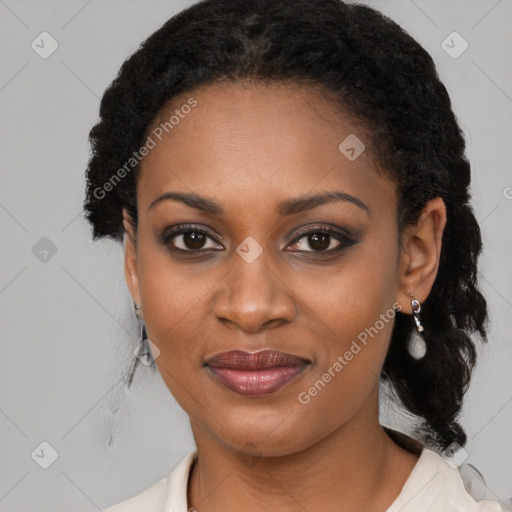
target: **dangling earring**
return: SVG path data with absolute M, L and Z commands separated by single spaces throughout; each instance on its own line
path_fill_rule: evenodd
M 139 343 L 143 343 L 146 337 L 144 321 L 140 314 L 137 312 L 142 309 L 143 305 L 137 305 L 134 301 L 134 305 L 135 315 L 137 318 L 139 325 L 140 334 L 139 337 Z
M 416 324 L 416 328 L 418 332 L 423 332 L 424 330 L 419 314 L 421 310 L 421 306 L 419 301 L 413 296 L 411 295 L 412 299 L 411 303 L 412 307 L 412 313 Z
M 139 342 L 134 351 L 134 354 L 140 362 L 146 366 L 151 365 L 154 361 L 154 359 L 150 345 L 150 341 L 147 337 L 147 331 L 146 333 L 145 323 L 142 317 L 137 313 L 144 306 L 140 305 L 136 305 L 134 302 L 134 307 L 135 313 L 139 323 L 140 333 L 139 338 Z
M 420 302 L 411 294 L 412 300 L 411 299 L 412 312 L 416 327 L 417 332 L 413 332 L 410 337 L 408 342 L 407 349 L 409 353 L 413 358 L 417 360 L 421 359 L 425 356 L 427 348 L 424 338 L 418 334 L 424 332 L 424 328 L 421 322 L 420 314 L 421 308 Z

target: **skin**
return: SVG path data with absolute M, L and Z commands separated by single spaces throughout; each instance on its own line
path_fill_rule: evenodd
M 440 197 L 427 203 L 416 225 L 399 234 L 397 224 L 397 188 L 378 168 L 362 128 L 341 107 L 333 104 L 316 88 L 286 84 L 258 85 L 238 82 L 217 84 L 182 95 L 164 108 L 152 126 L 168 119 L 192 95 L 199 104 L 144 157 L 137 183 L 138 229 L 136 233 L 125 211 L 125 278 L 134 301 L 141 305 L 149 338 L 161 351 L 155 362 L 169 390 L 188 414 L 199 455 L 189 482 L 188 505 L 202 512 L 226 510 L 384 511 L 395 500 L 419 457 L 394 444 L 378 422 L 379 377 L 390 341 L 393 320 L 386 324 L 307 405 L 299 402 L 298 393 L 307 391 L 350 346 L 357 336 L 398 303 L 403 313 L 411 314 L 411 292 L 422 303 L 430 292 L 437 273 L 446 212 Z M 266 348 L 292 353 L 312 361 L 305 372 L 275 393 L 254 397 L 241 396 L 219 384 L 202 364 L 215 353 L 237 349 L 254 351 Z M 347 201 L 334 201 L 284 217 L 276 212 L 281 201 L 323 191 L 342 191 L 366 203 L 367 210 Z M 188 223 L 209 228 L 220 240 L 207 238 L 202 247 L 212 252 L 175 254 L 168 246 L 198 251 L 180 234 L 166 245 L 158 240 L 167 227 Z M 350 232 L 355 244 L 330 238 L 327 251 L 342 245 L 343 251 L 326 256 L 298 230 L 310 226 L 318 234 L 323 223 Z M 155 199 L 169 191 L 199 194 L 221 205 L 225 214 L 208 214 L 175 200 L 164 200 L 147 210 Z M 350 133 L 367 142 L 367 150 L 350 162 L 337 147 Z M 248 236 L 254 238 L 264 251 L 250 264 L 235 251 Z

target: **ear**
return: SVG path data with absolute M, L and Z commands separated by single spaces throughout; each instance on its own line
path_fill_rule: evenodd
M 126 232 L 124 250 L 124 267 L 125 277 L 131 296 L 136 304 L 141 304 L 137 265 L 137 242 L 135 229 L 127 210 L 123 207 L 122 211 L 123 217 L 123 225 Z
M 411 294 L 422 303 L 428 296 L 433 286 L 438 271 L 442 244 L 442 237 L 446 221 L 446 208 L 443 200 L 439 197 L 431 200 L 426 204 L 416 224 L 405 229 L 401 237 L 401 246 L 399 266 L 400 284 L 396 301 L 403 307 L 401 311 L 408 314 L 412 313 L 411 300 Z

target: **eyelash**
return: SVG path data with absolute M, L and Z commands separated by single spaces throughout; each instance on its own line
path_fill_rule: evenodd
M 299 250 L 300 253 L 312 253 L 319 256 L 336 254 L 352 245 L 356 242 L 352 236 L 346 232 L 336 229 L 329 225 L 320 225 L 299 232 L 296 237 L 290 245 L 296 245 L 301 239 L 313 234 L 324 234 L 329 236 L 340 242 L 340 246 L 331 249 L 320 251 L 311 250 L 309 251 L 303 251 Z M 179 248 L 171 244 L 171 240 L 182 234 L 192 233 L 198 233 L 206 236 L 212 239 L 220 245 L 218 238 L 212 231 L 207 228 L 191 224 L 187 224 L 174 227 L 167 230 L 162 234 L 159 240 L 162 244 L 168 247 L 168 249 L 176 253 L 184 254 L 188 253 L 192 254 L 209 253 L 215 251 L 220 251 L 220 249 L 207 249 L 187 250 Z

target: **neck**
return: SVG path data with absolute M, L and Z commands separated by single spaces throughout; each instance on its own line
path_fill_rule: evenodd
M 371 417 L 362 409 L 342 426 L 323 439 L 299 452 L 280 457 L 245 457 L 235 450 L 215 440 L 195 423 L 191 422 L 199 456 L 191 475 L 188 494 L 189 506 L 201 512 L 220 510 L 243 510 L 247 512 L 269 510 L 302 510 L 315 511 L 336 510 L 340 512 L 358 510 L 381 512 L 387 509 L 398 495 L 418 458 L 397 445 L 390 439 L 378 422 L 378 395 L 376 411 Z

